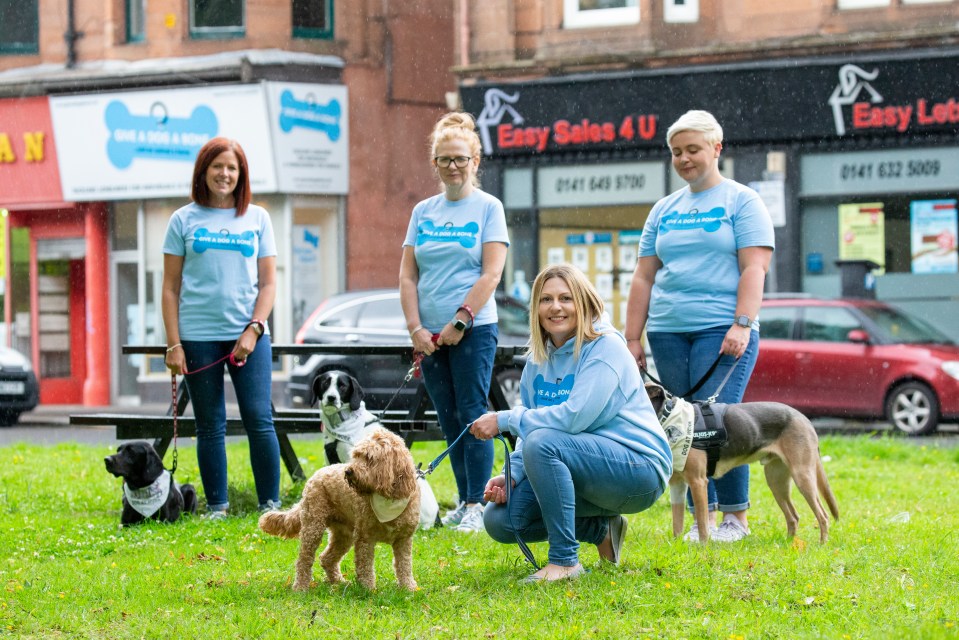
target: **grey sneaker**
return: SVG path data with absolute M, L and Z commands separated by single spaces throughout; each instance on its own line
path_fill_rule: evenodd
M 458 502 L 455 508 L 446 512 L 441 521 L 444 526 L 455 527 L 461 523 L 466 513 L 466 502 Z
M 711 534 L 711 539 L 718 542 L 738 542 L 750 534 L 749 530 L 734 516 L 723 521 L 715 532 Z
M 698 524 L 694 521 L 689 531 L 684 535 L 683 540 L 689 542 L 699 542 Z M 710 526 L 709 530 L 711 539 L 714 537 L 718 529 L 716 526 Z
M 461 523 L 455 529 L 456 531 L 470 533 L 485 531 L 483 516 L 484 508 L 480 502 L 466 508 L 466 512 L 462 519 Z
M 203 517 L 203 519 L 210 520 L 219 520 L 227 518 L 227 511 L 223 510 L 214 510 L 206 513 Z
M 266 503 L 258 506 L 258 513 L 265 513 L 274 510 L 279 510 L 282 506 L 280 500 L 268 500 Z

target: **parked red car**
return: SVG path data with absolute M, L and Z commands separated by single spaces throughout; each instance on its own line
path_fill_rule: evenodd
M 933 434 L 941 420 L 959 420 L 959 345 L 923 320 L 883 302 L 868 300 L 839 299 L 833 300 L 797 297 L 764 300 L 760 315 L 761 336 L 759 357 L 743 401 L 777 401 L 791 405 L 810 417 L 834 417 L 860 419 L 887 419 L 896 428 L 911 435 Z

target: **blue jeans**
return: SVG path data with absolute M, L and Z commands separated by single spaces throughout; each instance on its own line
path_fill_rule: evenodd
M 718 355 L 729 326 L 725 325 L 686 333 L 648 332 L 647 336 L 660 379 L 670 393 L 679 394 L 690 390 L 709 369 Z M 717 480 L 710 479 L 708 483 L 708 507 L 710 511 L 733 512 L 743 511 L 749 508 L 749 469 L 747 464 L 731 470 Z M 752 330 L 746 351 L 718 396 L 717 401 L 729 404 L 741 402 L 750 377 L 755 365 L 759 349 L 759 332 Z M 699 390 L 693 394 L 695 400 L 705 400 L 714 393 L 735 362 L 731 356 L 724 356 L 715 371 Z M 687 494 L 688 507 L 692 510 L 692 495 Z
M 549 541 L 548 562 L 562 566 L 575 566 L 578 562 L 579 542 L 599 544 L 607 537 L 610 516 L 640 512 L 650 507 L 663 493 L 665 485 L 655 468 L 644 455 L 605 437 L 584 432 L 575 434 L 549 429 L 537 429 L 522 441 L 522 457 L 526 476 L 514 487 L 508 504 L 488 504 L 484 513 L 485 529 L 493 539 L 503 543 L 515 543 L 515 531 L 527 542 Z
M 448 445 L 452 444 L 467 426 L 488 411 L 488 396 L 498 336 L 498 326 L 494 323 L 475 327 L 467 331 L 458 345 L 441 347 L 422 361 L 423 381 L 434 407 Z M 468 432 L 448 454 L 457 487 L 459 500 L 470 504 L 482 502 L 483 494 L 491 473 L 494 455 L 493 440 L 480 441 Z
M 279 504 L 280 467 L 279 448 L 273 421 L 271 396 L 272 378 L 272 350 L 269 336 L 262 336 L 243 367 L 236 367 L 223 362 L 202 371 L 197 370 L 228 355 L 234 347 L 236 341 L 182 341 L 188 371 L 198 371 L 185 376 L 196 422 L 197 444 L 197 459 L 209 511 L 225 510 L 229 507 L 225 442 L 226 428 L 226 416 L 223 369 L 227 368 L 233 383 L 241 417 L 248 436 L 250 457 L 259 506 L 264 507 L 273 502 L 275 506 Z

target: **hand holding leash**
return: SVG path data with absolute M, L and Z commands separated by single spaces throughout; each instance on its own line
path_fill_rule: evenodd
M 469 426 L 470 433 L 479 440 L 489 440 L 500 434 L 497 418 L 497 414 L 492 412 L 482 415 Z

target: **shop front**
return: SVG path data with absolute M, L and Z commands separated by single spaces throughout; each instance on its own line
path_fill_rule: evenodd
M 958 339 L 959 322 L 952 310 L 959 295 L 956 261 L 956 198 L 959 191 L 959 92 L 959 50 L 931 50 L 887 55 L 797 59 L 623 73 L 600 73 L 518 82 L 477 83 L 459 88 L 465 109 L 476 114 L 485 152 L 484 187 L 503 198 L 513 240 L 506 291 L 522 293 L 542 265 L 562 259 L 584 267 L 604 296 L 619 327 L 624 321 L 622 306 L 635 258 L 636 240 L 651 206 L 661 196 L 685 185 L 671 170 L 665 138 L 667 127 L 689 108 L 711 111 L 725 128 L 722 174 L 754 187 L 767 204 L 776 227 L 777 250 L 767 286 L 768 291 L 803 291 L 832 297 L 842 294 L 839 262 L 868 258 L 881 266 L 872 273 L 877 296 L 907 306 L 921 306 L 929 319 Z

